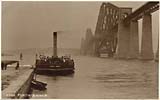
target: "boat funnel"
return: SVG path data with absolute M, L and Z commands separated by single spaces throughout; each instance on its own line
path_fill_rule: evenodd
M 53 32 L 53 56 L 56 57 L 57 57 L 57 32 Z

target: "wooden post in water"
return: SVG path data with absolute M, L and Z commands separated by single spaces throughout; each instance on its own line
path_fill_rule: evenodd
M 56 57 L 57 57 L 57 32 L 53 32 L 53 56 Z

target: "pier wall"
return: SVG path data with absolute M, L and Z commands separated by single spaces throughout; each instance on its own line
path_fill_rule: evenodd
M 29 89 L 30 91 L 31 82 L 33 78 L 34 74 L 32 69 L 28 70 L 24 73 L 24 74 L 20 76 L 14 81 L 13 80 L 7 89 L 6 87 L 6 89 L 2 91 L 2 98 L 5 99 L 10 99 L 8 98 L 13 99 L 22 99 L 27 97 L 28 95 Z

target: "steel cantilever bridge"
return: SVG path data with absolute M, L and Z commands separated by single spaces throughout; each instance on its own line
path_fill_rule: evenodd
M 101 7 L 100 8 L 99 14 L 95 31 L 95 33 L 93 36 L 91 29 L 87 29 L 85 38 L 86 39 L 82 38 L 81 45 L 81 54 L 86 55 L 90 55 L 101 56 L 101 54 L 107 54 L 109 58 L 110 57 L 123 58 L 138 58 L 146 60 L 151 60 L 155 58 L 157 58 L 158 60 L 158 54 L 159 48 L 157 48 L 157 52 L 154 58 L 152 40 L 152 23 L 151 14 L 156 11 L 159 10 L 159 2 L 147 2 L 139 8 L 133 12 L 132 13 L 132 8 L 124 7 L 118 7 L 110 3 L 102 3 Z M 142 19 L 142 33 L 141 50 L 139 54 L 139 51 L 138 22 L 139 19 Z

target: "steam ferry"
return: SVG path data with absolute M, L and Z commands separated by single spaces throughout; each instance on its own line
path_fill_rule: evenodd
M 70 55 L 59 57 L 57 55 L 57 32 L 53 32 L 53 55 L 51 56 L 40 55 L 38 59 L 36 59 L 35 66 L 35 70 L 34 70 L 36 74 L 40 74 L 55 75 L 66 75 L 74 73 L 74 68 L 75 70 L 74 65 L 75 67 L 74 61 L 71 57 Z

